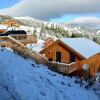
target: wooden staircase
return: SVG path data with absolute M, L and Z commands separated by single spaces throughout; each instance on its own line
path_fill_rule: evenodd
M 26 58 L 30 59 L 35 60 L 36 63 L 41 63 L 45 60 L 41 57 L 41 55 L 34 52 L 30 50 L 23 44 L 17 41 L 17 40 L 10 36 L 4 36 L 0 37 L 0 46 L 3 47 L 8 47 L 12 49 L 13 49 L 14 52 L 16 52 L 25 58 Z

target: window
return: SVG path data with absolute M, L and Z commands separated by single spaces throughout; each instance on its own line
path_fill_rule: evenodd
M 52 58 L 49 58 L 49 61 L 52 61 Z

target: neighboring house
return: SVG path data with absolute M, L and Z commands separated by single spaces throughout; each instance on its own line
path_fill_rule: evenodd
M 27 35 L 27 33 L 23 30 L 11 30 L 13 31 L 8 31 L 3 34 L 0 34 L 0 36 L 9 36 L 9 35 L 18 41 L 26 45 L 26 44 L 30 44 L 37 43 L 37 38 L 31 35 Z
M 6 20 L 2 22 L 3 25 L 12 26 L 16 26 L 17 25 L 17 21 L 13 19 L 9 20 Z
M 45 55 L 48 59 L 50 61 L 60 62 L 63 63 L 70 64 L 74 62 L 76 62 L 77 71 L 79 70 L 80 73 L 81 71 L 82 70 L 84 65 L 87 64 L 89 65 L 89 69 L 90 75 L 95 75 L 99 70 L 100 72 L 100 45 L 97 44 L 91 40 L 83 38 L 62 38 L 60 39 L 59 39 L 44 49 L 39 53 L 44 54 L 45 54 Z
M 47 47 L 53 43 L 55 41 L 53 39 L 49 37 L 50 38 L 47 38 L 43 41 L 45 41 L 45 45 L 44 43 L 45 47 Z

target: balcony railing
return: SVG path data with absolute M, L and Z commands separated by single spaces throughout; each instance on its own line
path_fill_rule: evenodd
M 73 72 L 77 70 L 76 63 L 77 62 L 69 63 L 71 64 L 61 63 L 56 62 L 52 61 L 54 62 L 48 61 L 46 61 L 46 66 L 47 64 L 49 68 L 55 71 L 57 71 L 61 73 L 67 74 L 71 74 Z

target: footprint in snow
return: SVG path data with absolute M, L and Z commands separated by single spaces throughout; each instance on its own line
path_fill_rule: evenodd
M 46 96 L 46 93 L 45 92 L 41 92 L 39 93 L 43 96 Z

